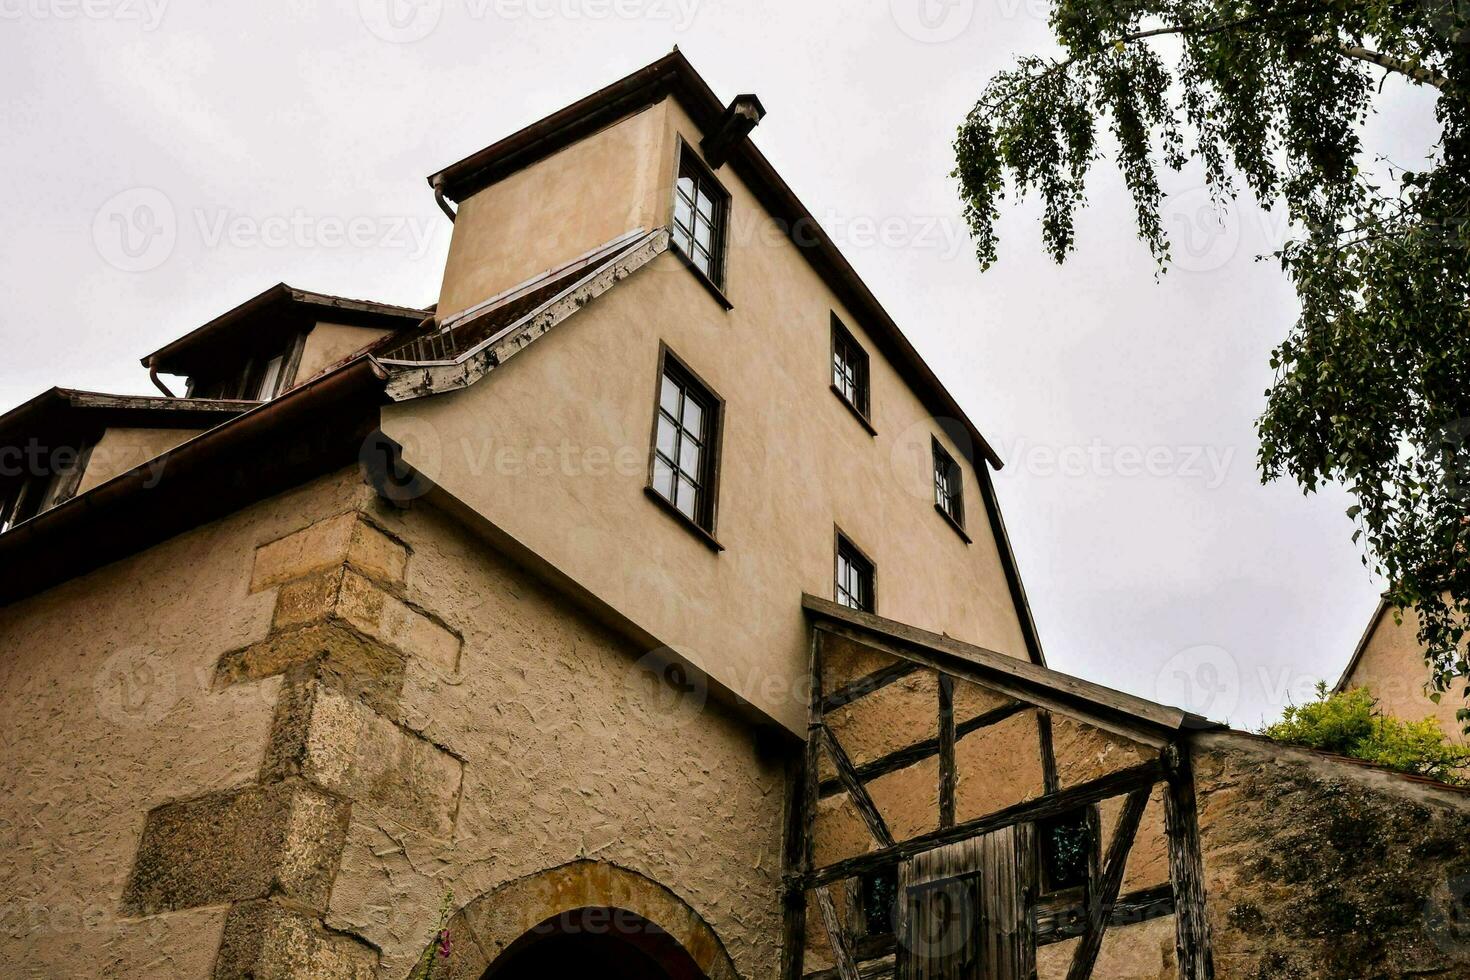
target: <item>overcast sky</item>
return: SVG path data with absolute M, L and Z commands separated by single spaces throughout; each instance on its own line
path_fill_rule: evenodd
M 1058 268 L 1041 252 L 1035 203 L 1006 207 L 1000 265 L 982 276 L 964 237 L 950 171 L 950 136 L 987 79 L 1022 53 L 1047 52 L 1046 5 L 1036 0 L 745 0 L 293 0 L 264 5 L 174 0 L 0 0 L 0 210 L 6 232 L 0 236 L 0 411 L 56 385 L 142 394 L 152 391 L 138 358 L 275 283 L 417 306 L 435 301 L 449 232 L 423 177 L 680 46 L 722 98 L 753 90 L 770 110 L 754 139 L 835 239 L 1007 461 L 998 489 L 1051 665 L 1254 728 L 1317 678 L 1336 679 L 1373 609 L 1380 586 L 1361 567 L 1340 491 L 1305 499 L 1292 485 L 1259 485 L 1254 427 L 1269 381 L 1268 354 L 1294 320 L 1294 294 L 1273 264 L 1254 261 L 1288 234 L 1279 217 L 1244 201 L 1218 224 L 1193 174 L 1171 179 L 1167 221 L 1180 262 L 1160 279 L 1135 233 L 1129 204 L 1112 169 L 1097 168 L 1074 259 Z M 1420 160 L 1435 131 L 1428 100 L 1390 88 L 1392 110 L 1371 121 L 1369 143 L 1404 164 Z

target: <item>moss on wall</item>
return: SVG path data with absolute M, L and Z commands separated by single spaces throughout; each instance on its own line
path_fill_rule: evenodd
M 1464 977 L 1470 974 L 1470 795 L 1308 752 L 1286 749 L 1236 734 L 1201 738 L 1196 767 L 1204 862 L 1217 975 L 1222 980 L 1308 980 L 1334 978 Z

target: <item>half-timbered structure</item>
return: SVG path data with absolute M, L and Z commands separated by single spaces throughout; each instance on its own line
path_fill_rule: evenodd
M 1130 929 L 1156 919 L 1171 920 L 1179 977 L 1213 976 L 1188 735 L 1214 726 L 1201 719 L 986 650 L 807 596 L 803 603 L 812 623 L 812 692 L 805 767 L 788 857 L 790 956 L 787 975 L 842 978 L 895 976 L 910 980 L 1022 980 L 1042 974 L 1077 979 L 1118 975 L 1097 965 L 1106 937 L 1130 945 Z

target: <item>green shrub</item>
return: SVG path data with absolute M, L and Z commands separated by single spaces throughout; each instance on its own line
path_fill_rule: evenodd
M 1470 784 L 1470 747 L 1450 741 L 1433 717 L 1411 723 L 1383 715 L 1378 709 L 1378 700 L 1365 688 L 1330 694 L 1324 682 L 1317 685 L 1317 699 L 1306 704 L 1286 707 L 1282 720 L 1264 729 L 1262 734 L 1278 742 L 1309 747 L 1382 765 L 1398 771 L 1423 776 L 1458 785 Z

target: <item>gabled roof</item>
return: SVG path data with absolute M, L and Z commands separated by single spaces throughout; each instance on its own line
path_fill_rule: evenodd
M 320 320 L 400 331 L 424 319 L 429 311 L 366 300 L 351 299 L 303 290 L 280 283 L 143 358 L 143 365 L 167 374 L 188 375 L 210 366 L 221 350 L 260 341 L 263 335 L 277 332 L 283 335 Z
M 727 107 L 677 48 L 670 55 L 430 176 L 428 182 L 447 198 L 458 202 L 643 108 L 672 95 L 706 134 L 717 131 Z M 745 182 L 797 248 L 829 285 L 935 417 L 953 419 L 963 427 L 974 447 L 960 446 L 975 463 L 981 456 L 997 469 L 1003 466 L 1002 460 L 920 355 L 809 210 L 748 138 L 729 148 L 728 166 Z
M 1068 714 L 1132 738 L 1157 742 L 1181 732 L 1221 729 L 1226 727 L 1180 708 L 1163 705 L 1004 654 L 867 613 L 860 612 L 808 594 L 803 597 L 803 608 L 816 624 L 903 659 L 929 666 L 957 677 L 1002 690 L 1019 699 Z
M 256 406 L 257 402 L 105 394 L 56 387 L 49 390 L 0 416 L 0 446 L 14 444 L 18 440 L 32 439 L 63 440 L 97 432 L 108 427 L 207 429 L 229 420 Z
M 1381 598 L 1372 616 L 1339 679 L 1332 689 L 1334 694 L 1345 690 L 1351 676 L 1355 671 L 1385 614 L 1392 607 L 1386 596 Z

